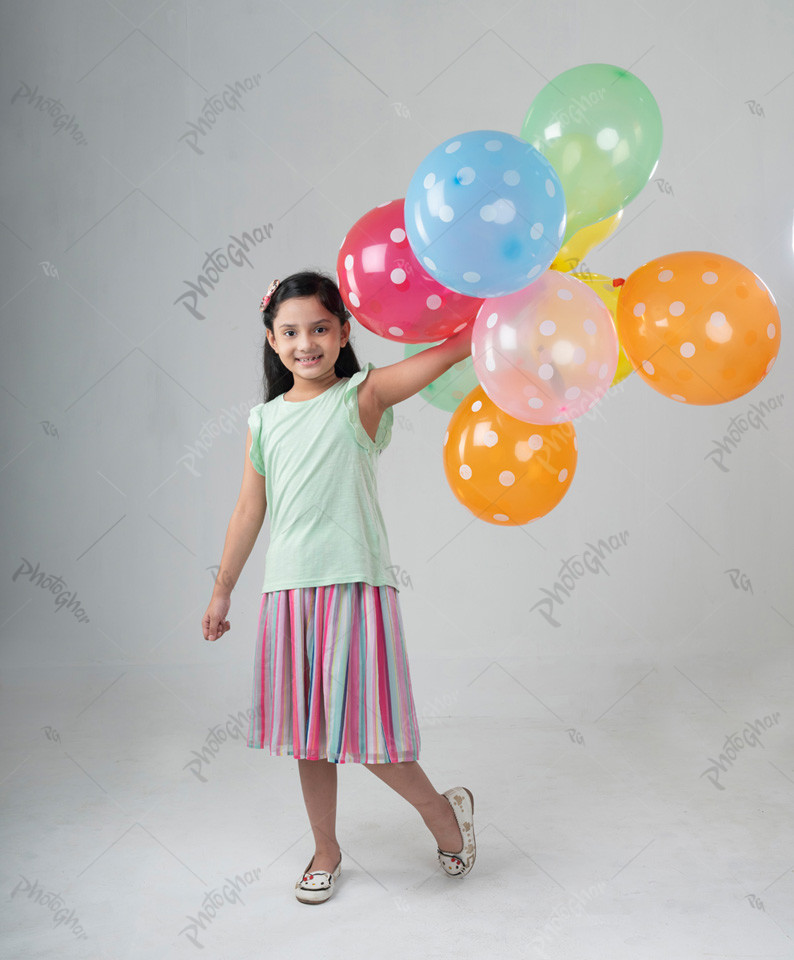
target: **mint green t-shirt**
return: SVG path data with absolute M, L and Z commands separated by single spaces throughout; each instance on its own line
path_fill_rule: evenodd
M 391 567 L 388 539 L 378 499 L 376 471 L 377 459 L 392 437 L 393 407 L 385 409 L 373 442 L 360 421 L 358 406 L 358 386 L 375 366 L 368 362 L 361 371 L 342 379 L 313 399 L 293 402 L 281 396 L 251 408 L 248 421 L 252 438 L 249 457 L 256 470 L 266 478 L 266 493 L 270 522 L 270 540 L 266 556 L 263 592 L 362 581 L 376 586 L 388 584 L 400 589 Z

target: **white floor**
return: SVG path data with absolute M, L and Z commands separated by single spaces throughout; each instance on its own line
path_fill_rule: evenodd
M 438 790 L 464 784 L 474 792 L 477 860 L 471 875 L 459 880 L 441 874 L 432 838 L 415 812 L 363 767 L 340 764 L 338 831 L 343 850 L 343 870 L 333 899 L 317 907 L 295 901 L 294 883 L 313 851 L 294 761 L 248 749 L 230 721 L 227 737 L 200 767 L 192 750 L 202 750 L 194 721 L 180 727 L 162 706 L 173 697 L 140 697 L 152 677 L 131 667 L 83 713 L 56 732 L 41 719 L 59 714 L 57 687 L 69 688 L 69 670 L 34 684 L 32 668 L 8 672 L 5 705 L 8 732 L 39 729 L 35 740 L 10 736 L 3 767 L 4 826 L 2 844 L 3 958 L 247 958 L 319 955 L 326 957 L 504 957 L 642 960 L 794 957 L 794 792 L 783 722 L 772 713 L 725 718 L 683 678 L 672 696 L 665 667 L 638 672 L 638 682 L 601 718 L 577 729 L 537 717 L 444 717 L 438 707 L 424 712 L 421 763 Z M 119 703 L 139 696 L 139 728 L 125 735 L 118 727 Z M 707 772 L 729 733 L 744 739 L 717 776 Z M 429 689 L 435 664 L 413 657 L 416 689 Z M 501 671 L 484 671 L 477 684 L 517 683 Z M 759 719 L 757 735 L 745 734 L 745 722 Z

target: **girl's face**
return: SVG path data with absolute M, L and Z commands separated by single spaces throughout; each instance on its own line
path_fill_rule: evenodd
M 330 385 L 337 381 L 334 367 L 343 346 L 347 343 L 350 332 L 349 320 L 341 325 L 338 317 L 326 309 L 316 296 L 288 299 L 281 304 L 273 322 L 273 331 L 267 330 L 268 341 L 286 368 L 292 373 L 296 383 L 303 380 L 316 386 Z

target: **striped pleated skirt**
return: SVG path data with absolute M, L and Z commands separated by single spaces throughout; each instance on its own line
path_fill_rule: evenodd
M 375 586 L 362 582 L 305 587 L 263 593 L 260 607 L 248 747 L 268 749 L 272 755 L 336 762 L 380 763 L 419 760 L 420 739 L 397 591 L 393 586 Z

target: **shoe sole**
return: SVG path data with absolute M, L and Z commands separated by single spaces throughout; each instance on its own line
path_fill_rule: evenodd
M 300 897 L 296 897 L 297 901 L 304 904 L 313 905 L 318 905 L 323 903 L 330 899 L 333 894 L 333 889 L 329 896 L 322 898 L 324 899 L 308 900 Z

